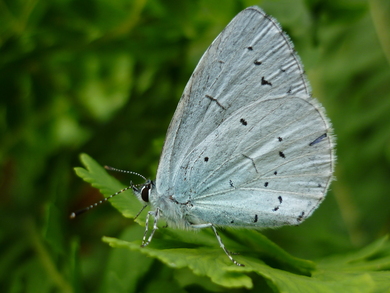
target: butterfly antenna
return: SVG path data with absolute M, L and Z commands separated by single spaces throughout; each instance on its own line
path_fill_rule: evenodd
M 131 171 L 119 169 L 109 166 L 105 166 L 103 167 L 107 170 L 119 172 L 124 173 L 136 175 L 142 178 L 146 181 L 147 179 L 142 175 L 138 173 Z
M 70 214 L 70 219 L 74 219 L 75 218 L 81 214 L 86 212 L 106 202 L 113 197 L 127 190 L 136 188 L 136 185 L 133 185 L 131 181 L 129 186 L 105 198 L 100 201 L 93 204 Z M 107 166 L 103 167 L 107 170 L 113 171 L 130 174 L 136 175 L 142 178 L 146 181 L 147 179 L 142 175 L 138 173 L 130 171 L 118 169 L 113 167 Z M 141 210 L 142 211 L 145 207 Z
M 134 187 L 135 186 L 131 183 L 129 184 L 131 185 L 105 198 L 100 201 L 93 204 L 89 206 L 79 210 L 70 214 L 70 219 L 73 219 L 82 214 L 106 202 L 113 197 L 129 189 L 133 189 Z

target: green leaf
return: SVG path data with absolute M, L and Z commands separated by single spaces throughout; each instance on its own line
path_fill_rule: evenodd
M 103 240 L 113 247 L 127 248 L 133 250 L 138 250 L 147 255 L 156 258 L 173 268 L 181 268 L 188 267 L 197 275 L 210 277 L 211 280 L 217 284 L 227 287 L 245 287 L 249 289 L 252 288 L 252 281 L 248 276 L 241 272 L 229 272 L 224 270 L 231 265 L 225 254 L 221 253 L 221 248 L 177 248 L 178 244 L 172 243 L 158 239 L 154 239 L 150 245 L 144 248 L 140 248 L 141 241 L 130 242 L 108 237 L 104 237 Z M 236 259 L 240 261 L 240 257 Z
M 232 264 L 220 248 L 211 229 L 203 229 L 196 233 L 192 231 L 184 231 L 165 227 L 158 230 L 151 244 L 144 248 L 140 247 L 142 234 L 139 229 L 131 230 L 131 241 L 117 239 L 110 237 L 104 237 L 103 241 L 116 248 L 124 248 L 140 252 L 157 259 L 174 269 L 189 268 L 195 275 L 208 277 L 216 284 L 229 288 L 236 288 L 243 287 L 249 289 L 253 288 L 253 281 L 250 273 L 255 273 L 263 277 L 274 291 L 286 292 L 370 292 L 383 287 L 383 279 L 390 274 L 376 271 L 390 269 L 390 245 L 387 238 L 383 238 L 361 250 L 347 255 L 333 257 L 319 261 L 317 268 L 314 262 L 297 258 L 289 254 L 257 231 L 253 230 L 239 230 L 225 229 L 220 232 L 226 247 L 241 254 L 233 257 L 239 262 L 245 264 L 245 267 L 238 267 Z M 106 197 L 124 187 L 110 176 L 103 168 L 87 155 L 83 154 L 81 158 L 87 169 L 77 168 L 77 174 L 95 187 L 99 188 Z M 117 200 L 122 194 L 112 200 L 115 207 L 127 217 L 133 217 L 137 213 L 135 196 L 126 194 L 126 199 Z M 109 280 L 116 280 L 116 274 L 111 273 Z M 136 230 L 139 235 L 139 239 L 133 238 Z
M 103 238 L 111 245 L 117 247 L 124 247 L 140 251 L 158 259 L 169 265 L 179 268 L 188 267 L 196 274 L 202 276 L 207 276 L 214 282 L 225 287 L 252 287 L 252 281 L 247 275 L 240 273 L 231 273 L 224 269 L 233 265 L 219 246 L 217 240 L 210 229 L 204 229 L 196 233 L 192 231 L 183 231 L 175 229 L 165 228 L 158 231 L 150 246 L 140 249 L 140 240 L 133 242 L 124 241 L 111 238 Z M 247 259 L 263 264 L 262 257 L 275 265 L 304 274 L 309 274 L 314 268 L 314 263 L 293 257 L 256 231 L 246 230 L 233 230 L 227 230 L 228 234 L 235 235 L 230 238 L 223 237 L 225 244 L 228 248 L 242 254 L 234 257 L 240 262 L 246 264 Z M 125 187 L 109 175 L 104 168 L 86 154 L 82 154 L 81 159 L 86 168 L 75 168 L 77 175 L 94 187 L 98 188 L 106 197 Z M 134 217 L 142 206 L 135 197 L 126 192 L 110 200 L 117 209 L 126 217 Z
M 152 262 L 153 260 L 135 251 L 119 249 L 111 250 L 105 275 L 101 291 L 99 292 L 137 292 L 137 283 L 139 279 L 151 269 Z M 139 238 L 140 232 L 142 233 L 143 228 L 137 225 L 133 225 L 124 230 L 124 231 L 120 236 L 121 239 L 125 239 L 129 241 Z M 136 270 L 134 270 L 134 264 L 136 264 Z M 131 270 L 132 274 L 128 274 Z
M 294 274 L 276 269 L 256 263 L 248 263 L 250 264 L 242 269 L 248 272 L 255 272 L 267 279 L 270 286 L 272 288 L 277 292 L 303 292 L 307 293 L 314 292 L 312 293 L 331 292 L 370 292 L 375 286 L 374 282 L 368 274 L 353 275 L 353 276 L 335 274 L 336 278 L 327 278 L 323 277 L 321 278 L 313 276 L 311 277 Z M 231 267 L 227 270 L 234 271 L 238 269 L 234 267 Z
M 85 181 L 89 183 L 94 187 L 99 189 L 102 194 L 107 197 L 117 192 L 126 187 L 113 177 L 108 174 L 107 171 L 94 160 L 86 154 L 81 154 L 80 158 L 86 169 L 78 167 L 74 168 L 77 175 Z M 116 196 L 110 200 L 113 206 L 119 210 L 125 217 L 130 218 L 134 218 L 141 209 L 142 205 L 131 192 L 132 191 L 128 190 Z
M 365 271 L 386 270 L 390 270 L 390 256 L 388 236 L 384 236 L 386 237 L 381 238 L 357 252 L 350 253 L 343 255 L 338 255 L 330 257 L 324 259 L 319 262 L 319 267 L 323 269 L 331 270 L 332 269 L 352 271 L 360 271 L 367 270 Z

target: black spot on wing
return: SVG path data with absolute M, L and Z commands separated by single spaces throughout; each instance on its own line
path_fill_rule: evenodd
M 264 85 L 268 85 L 272 86 L 272 83 L 268 81 L 264 78 L 264 75 L 261 79 L 261 84 Z
M 274 207 L 274 208 L 271 210 L 275 212 L 275 211 L 279 210 L 281 203 L 282 205 L 283 200 L 281 196 L 278 196 L 279 205 Z
M 283 141 L 282 137 L 278 137 L 278 140 L 279 142 Z
M 255 224 L 258 220 L 258 215 L 256 214 L 254 218 L 254 222 Z
M 325 133 L 323 134 L 310 143 L 309 146 L 312 146 L 320 142 L 325 138 L 327 137 L 327 133 Z
M 204 161 L 207 162 L 209 161 L 209 157 L 204 157 Z
M 297 217 L 297 221 L 300 222 L 302 221 L 305 213 L 303 210 L 300 215 Z
M 245 119 L 241 118 L 240 121 L 242 125 L 247 126 L 247 121 Z
M 270 182 L 265 182 L 264 186 L 267 187 L 268 187 L 269 183 Z
M 286 158 L 284 153 L 281 151 L 279 151 L 279 156 L 282 158 Z
M 261 61 L 257 60 L 255 60 L 254 63 L 256 65 L 260 65 L 263 63 Z

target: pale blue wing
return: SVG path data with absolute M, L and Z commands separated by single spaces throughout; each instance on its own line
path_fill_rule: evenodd
M 233 112 L 259 99 L 267 99 L 270 95 L 299 94 L 310 94 L 310 90 L 297 55 L 293 51 L 292 44 L 276 22 L 259 9 L 254 6 L 243 11 L 236 16 L 214 41 L 204 54 L 191 77 L 185 89 L 169 127 L 157 174 L 157 185 L 159 192 L 165 193 L 172 185 L 174 177 L 181 165 L 181 160 L 209 134 L 217 128 L 223 120 L 230 116 Z
M 258 8 L 250 7 L 237 15 L 206 51 L 187 84 L 169 128 L 159 165 L 156 182 L 156 197 L 173 197 L 180 203 L 191 201 L 192 209 L 187 211 L 194 222 L 203 221 L 219 224 L 226 222 L 216 222 L 219 214 L 241 213 L 259 217 L 255 223 L 260 223 L 260 212 L 264 211 L 262 222 L 268 224 L 267 207 L 275 209 L 279 201 L 278 196 L 284 195 L 278 211 L 291 200 L 290 211 L 272 226 L 279 225 L 285 222 L 292 223 L 291 219 L 300 217 L 295 213 L 304 211 L 303 217 L 310 215 L 312 206 L 316 207 L 328 188 L 333 168 L 333 147 L 330 124 L 324 114 L 322 107 L 310 98 L 310 88 L 305 78 L 302 66 L 289 39 L 274 19 L 268 16 Z M 302 198 L 306 202 L 296 202 L 293 198 Z M 263 187 L 267 181 L 269 187 Z M 276 171 L 278 175 L 270 176 Z M 245 223 L 244 218 L 238 217 Z
M 175 201 L 182 203 L 188 202 L 188 219 L 193 223 L 212 223 L 218 225 L 269 227 L 300 223 L 311 214 L 324 198 L 332 178 L 334 160 L 332 136 L 330 125 L 323 113 L 322 107 L 308 96 L 275 96 L 268 99 L 256 101 L 235 112 L 188 154 L 184 160 L 172 188 Z

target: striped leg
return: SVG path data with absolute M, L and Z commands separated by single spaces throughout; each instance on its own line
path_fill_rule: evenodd
M 145 230 L 143 238 L 141 247 L 145 247 L 145 246 L 149 245 L 153 237 L 155 232 L 158 228 L 158 226 L 157 225 L 160 214 L 160 210 L 158 209 L 155 210 L 157 211 L 149 211 L 146 218 L 145 226 Z M 149 223 L 149 218 L 151 215 L 155 218 L 154 219 L 153 229 L 147 241 L 146 240 L 147 235 L 148 231 Z
M 246 266 L 242 264 L 237 262 L 231 255 L 231 252 L 228 251 L 223 243 L 221 238 L 217 231 L 217 230 L 213 224 L 209 223 L 207 224 L 192 225 L 193 228 L 202 228 L 211 227 L 213 230 L 221 248 L 223 249 L 225 253 L 228 257 L 235 265 L 240 266 Z

